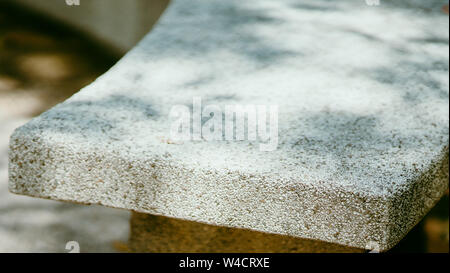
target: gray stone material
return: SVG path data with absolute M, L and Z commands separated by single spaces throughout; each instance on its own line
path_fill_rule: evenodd
M 233 227 L 323 241 L 358 248 L 379 248 L 382 252 L 392 247 L 431 209 L 448 187 L 449 84 L 448 77 L 449 22 L 447 15 L 441 14 L 439 2 L 383 1 L 380 6 L 369 6 L 363 1 L 276 1 L 173 1 L 155 28 L 112 69 L 71 98 L 16 130 L 10 140 L 9 190 L 13 193 L 88 204 L 96 204 L 227 227 Z M 192 141 L 178 142 L 170 140 L 169 111 L 174 104 L 190 105 L 195 96 L 201 97 L 204 104 L 228 105 L 232 104 L 279 105 L 278 149 L 270 152 L 260 151 L 255 143 L 247 141 Z

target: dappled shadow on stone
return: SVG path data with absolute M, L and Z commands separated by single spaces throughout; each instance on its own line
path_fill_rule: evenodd
M 113 95 L 97 101 L 68 101 L 54 108 L 51 112 L 47 112 L 42 115 L 43 118 L 50 118 L 54 125 L 48 124 L 48 129 L 61 133 L 82 134 L 88 137 L 93 134 L 100 134 L 106 137 L 108 133 L 114 135 L 114 130 L 124 126 L 133 122 L 142 121 L 146 121 L 158 118 L 158 112 L 154 110 L 151 103 L 146 102 L 141 99 L 131 97 L 123 95 Z M 117 137 L 123 137 L 122 132 L 118 132 Z
M 317 11 L 321 12 L 326 11 L 333 11 L 339 9 L 337 5 L 334 5 L 332 1 L 312 1 L 308 3 L 300 2 L 295 2 L 290 6 L 297 9 L 312 11 L 312 12 Z
M 157 28 L 153 36 L 160 36 L 157 44 L 152 44 L 150 51 L 156 50 L 159 58 L 173 57 L 182 58 L 194 58 L 207 57 L 211 53 L 223 51 L 227 51 L 237 56 L 252 60 L 257 67 L 273 65 L 282 60 L 303 53 L 290 50 L 282 47 L 283 40 L 277 41 L 277 37 L 266 38 L 252 31 L 252 27 L 256 26 L 261 27 L 283 24 L 283 18 L 272 15 L 270 8 L 265 8 L 260 5 L 249 5 L 245 8 L 241 5 L 235 5 L 233 1 L 223 3 L 215 1 L 210 3 L 201 1 L 191 1 L 184 6 L 179 4 L 176 9 L 172 9 L 167 12 L 177 13 L 178 22 L 169 22 L 178 27 L 159 34 Z M 200 17 L 190 9 L 200 4 L 205 15 Z M 163 24 L 169 24 L 163 18 Z
M 424 62 L 415 62 L 399 59 L 394 65 L 372 68 L 365 71 L 361 70 L 353 73 L 362 74 L 380 83 L 392 86 L 392 92 L 398 92 L 405 102 L 412 106 L 413 106 L 420 102 L 420 98 L 426 94 L 438 99 L 444 99 L 449 97 L 448 88 L 441 83 L 443 82 L 434 78 L 429 74 L 434 72 L 445 73 L 448 71 L 448 63 L 441 60 L 434 60 L 430 57 L 424 57 Z M 414 86 L 417 88 L 401 88 L 401 86 Z
M 423 1 L 419 0 L 384 0 L 380 1 L 385 8 L 404 10 L 408 10 L 414 12 L 421 12 L 432 15 L 433 14 L 442 13 L 442 8 L 445 3 L 442 2 L 444 1 L 434 0 Z

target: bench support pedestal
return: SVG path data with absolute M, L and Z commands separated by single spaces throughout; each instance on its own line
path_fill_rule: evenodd
M 215 226 L 171 218 L 133 212 L 131 218 L 131 222 L 129 246 L 131 252 L 187 252 L 192 253 L 205 252 L 209 253 L 220 252 L 246 252 L 250 253 L 293 252 L 362 252 L 365 250 L 318 241 L 265 233 L 248 230 Z

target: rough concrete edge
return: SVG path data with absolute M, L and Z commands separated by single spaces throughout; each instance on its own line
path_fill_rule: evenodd
M 123 200 L 122 196 L 115 196 L 116 202 L 111 201 L 114 197 L 108 189 L 98 190 L 99 193 L 85 196 L 79 192 L 84 188 L 89 188 L 91 192 L 95 192 L 94 186 L 88 182 L 66 179 L 64 185 L 59 185 L 57 181 L 44 180 L 40 178 L 39 167 L 33 166 L 38 163 L 38 159 L 46 158 L 47 154 L 54 150 L 62 151 L 68 158 L 74 155 L 80 156 L 79 150 L 67 150 L 64 144 L 47 143 L 37 135 L 33 135 L 27 125 L 17 129 L 11 137 L 9 155 L 9 190 L 13 193 L 42 198 L 86 204 L 97 204 L 110 207 L 132 210 L 138 212 L 165 216 L 208 224 L 239 228 L 245 228 L 262 232 L 279 234 L 329 242 L 357 248 L 372 248 L 369 242 L 375 242 L 379 245 L 380 251 L 388 250 L 393 244 L 388 241 L 391 236 L 385 232 L 392 229 L 389 217 L 389 200 L 384 196 L 376 196 L 352 193 L 342 189 L 333 189 L 321 187 L 313 187 L 298 183 L 293 184 L 300 188 L 287 189 L 277 189 L 280 193 L 289 190 L 295 192 L 300 190 L 306 197 L 311 199 L 312 204 L 319 201 L 318 207 L 328 207 L 326 215 L 342 225 L 341 229 L 348 234 L 342 234 L 338 237 L 334 237 L 328 233 L 327 229 L 307 233 L 301 230 L 291 229 L 289 225 L 297 222 L 285 223 L 286 227 L 281 228 L 273 227 L 266 227 L 262 224 L 248 223 L 245 217 L 237 221 L 229 223 L 223 220 L 214 222 L 200 219 L 196 216 L 170 212 L 168 209 L 150 207 L 135 200 L 131 203 L 127 200 Z M 349 212 L 344 201 L 358 202 L 352 206 L 365 208 L 357 215 L 340 215 L 342 211 Z M 182 181 L 192 175 L 192 170 L 185 169 L 181 166 L 177 166 L 176 162 L 164 162 L 172 168 L 178 168 L 184 175 L 177 178 Z M 31 152 L 35 163 L 20 163 L 17 158 Z M 299 203 L 286 202 L 282 205 L 291 204 L 291 209 L 299 215 L 303 214 L 300 208 L 295 206 Z M 103 162 L 127 162 L 112 156 L 103 158 Z M 208 183 L 208 181 L 217 181 L 218 174 L 211 174 L 202 183 Z M 105 181 L 111 185 L 118 185 L 124 181 Z M 311 221 L 323 222 L 319 215 Z M 144 183 L 152 178 L 150 178 L 140 184 L 147 187 L 153 183 Z M 33 147 L 36 149 L 32 151 L 25 147 Z M 57 193 L 49 190 L 59 188 Z M 127 166 L 120 166 L 125 172 Z M 331 208 L 339 208 L 334 211 L 328 210 Z M 84 171 L 81 165 L 76 167 Z M 359 229 L 366 227 L 365 232 Z M 93 158 L 85 158 L 86 162 Z M 211 208 L 204 208 L 207 212 Z M 241 176 L 246 174 L 233 174 Z M 148 166 L 146 161 L 143 166 Z M 203 215 L 201 211 L 197 215 Z M 244 216 L 249 217 L 250 213 Z M 355 235 L 356 231 L 361 232 Z M 30 186 L 33 190 L 29 191 Z
M 434 161 L 430 163 L 428 169 L 424 172 L 420 173 L 408 187 L 390 197 L 389 219 L 394 219 L 398 220 L 391 225 L 388 233 L 390 237 L 388 240 L 387 250 L 393 247 L 410 231 L 417 225 L 428 212 L 432 209 L 445 193 L 449 186 L 449 148 L 447 145 L 441 152 L 439 157 Z

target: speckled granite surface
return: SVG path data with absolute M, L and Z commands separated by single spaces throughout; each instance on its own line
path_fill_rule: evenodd
M 376 7 L 366 5 L 364 1 L 340 1 L 332 4 L 326 1 L 312 1 L 302 5 L 297 1 L 260 1 L 256 4 L 245 1 L 197 1 L 173 1 L 153 31 L 112 69 L 68 100 L 15 131 L 10 140 L 10 191 L 31 196 L 84 203 L 92 203 L 223 226 L 244 228 L 340 244 L 352 247 L 390 249 L 411 229 L 439 199 L 448 187 L 448 17 L 440 12 L 440 7 L 432 2 L 426 4 L 407 1 L 385 1 Z M 189 105 L 196 96 L 201 97 L 204 104 L 279 105 L 279 142 L 276 151 L 263 152 L 249 141 L 214 142 L 198 141 L 179 143 L 168 141 L 170 128 L 169 113 L 171 106 L 179 104 Z

